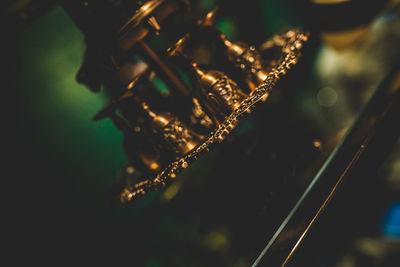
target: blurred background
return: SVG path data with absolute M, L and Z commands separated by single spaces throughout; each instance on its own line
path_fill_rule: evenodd
M 299 26 L 312 33 L 299 64 L 277 85 L 268 101 L 259 106 L 234 133 L 234 140 L 223 143 L 184 172 L 170 187 L 147 195 L 128 207 L 117 207 L 110 204 L 112 189 L 127 160 L 122 148 L 123 135 L 109 119 L 92 122 L 93 116 L 108 102 L 109 96 L 105 89 L 96 95 L 75 80 L 81 64 L 86 46 L 85 37 L 57 1 L 22 0 L 2 2 L 0 15 L 3 35 L 4 81 L 3 130 L 6 134 L 3 177 L 5 194 L 5 241 L 11 257 L 11 266 L 44 265 L 92 265 L 96 264 L 142 266 L 251 266 L 323 164 L 333 152 L 387 75 L 397 67 L 400 61 L 400 1 L 327 1 L 255 0 L 249 1 L 191 0 L 194 16 L 200 17 L 215 7 L 220 7 L 215 25 L 232 40 L 245 42 L 259 46 L 274 35 Z M 292 266 L 398 266 L 400 259 L 400 142 L 396 141 L 377 168 L 359 177 L 331 203 L 331 208 L 293 260 Z M 292 226 L 287 228 L 276 246 L 270 250 L 269 262 L 260 262 L 260 266 L 275 266 L 281 263 L 280 245 L 289 246 L 284 239 L 290 240 L 302 229 Z M 167 41 L 159 37 L 153 44 L 161 49 Z M 296 225 L 304 225 L 300 215 Z

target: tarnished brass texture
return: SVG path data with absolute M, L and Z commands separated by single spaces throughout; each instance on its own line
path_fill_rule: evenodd
M 209 108 L 212 115 L 220 123 L 231 113 L 237 108 L 241 101 L 247 97 L 247 96 L 239 87 L 235 82 L 222 72 L 214 70 L 208 71 L 204 71 L 198 67 L 196 63 L 193 63 L 192 66 L 197 76 L 199 85 L 197 94 Z
M 124 133 L 124 148 L 132 170 L 137 170 L 138 176 L 120 191 L 117 198 L 124 204 L 149 192 L 163 187 L 176 178 L 179 172 L 188 167 L 202 155 L 224 140 L 254 107 L 256 103 L 267 99 L 272 89 L 278 81 L 298 60 L 303 43 L 307 40 L 307 35 L 299 30 L 292 30 L 284 34 L 274 37 L 257 48 L 240 42 L 232 42 L 213 24 L 216 19 L 217 9 L 213 10 L 196 22 L 191 20 L 188 26 L 193 28 L 187 32 L 167 51 L 151 46 L 151 37 L 160 33 L 170 33 L 164 28 L 172 25 L 162 22 L 180 8 L 189 5 L 188 0 L 151 0 L 135 2 L 125 6 L 123 1 L 110 5 L 109 1 L 100 3 L 101 11 L 88 4 L 80 6 L 81 1 L 62 1 L 87 36 L 95 36 L 90 39 L 91 44 L 105 43 L 100 51 L 88 49 L 88 57 L 83 74 L 93 73 L 87 83 L 99 92 L 102 84 L 114 99 L 95 116 L 95 120 L 107 117 Z M 209 56 L 209 60 L 202 61 L 194 54 L 200 55 L 196 41 Z M 113 8 L 113 16 L 103 21 L 104 14 L 108 13 L 107 7 Z M 103 35 L 96 26 L 101 24 L 107 30 L 107 34 Z M 95 16 L 87 16 L 92 11 L 97 12 Z M 160 81 L 150 79 L 154 74 Z M 269 53 L 273 54 L 272 58 L 263 56 Z M 215 51 L 216 65 L 212 62 Z
M 142 100 L 136 95 L 137 87 L 144 82 L 149 75 L 148 70 L 128 84 L 127 89 L 124 94 L 117 99 L 109 103 L 100 111 L 95 115 L 94 120 L 98 120 L 107 117 L 113 121 L 117 128 L 123 132 L 135 130 L 141 132 L 141 128 L 145 127 L 151 130 L 155 136 L 159 136 L 162 142 L 156 142 L 162 151 L 171 151 L 177 156 L 182 156 L 194 148 L 198 143 L 200 137 L 193 132 L 189 127 L 175 116 L 168 112 L 158 112 L 151 110 L 148 103 Z M 139 114 L 144 114 L 146 118 L 147 123 L 140 127 L 134 125 L 130 128 L 124 125 L 120 118 L 115 114 L 115 110 L 120 106 L 121 102 L 130 98 L 137 104 L 140 109 Z M 158 171 L 161 167 L 160 159 L 162 153 L 157 153 L 154 147 L 148 151 L 138 147 L 135 155 L 129 155 L 133 158 L 138 158 L 146 167 L 152 171 Z M 144 137 L 139 135 L 143 133 L 136 133 L 136 138 L 141 137 L 142 140 Z M 156 145 L 152 139 L 149 143 L 152 146 Z M 161 161 L 167 161 L 168 159 L 161 159 Z
M 260 54 L 254 46 L 249 46 L 246 44 L 239 42 L 234 43 L 228 40 L 224 34 L 220 35 L 222 41 L 226 48 L 227 56 L 230 62 L 232 62 L 234 66 L 242 71 L 245 77 L 246 82 L 248 85 L 251 91 L 254 91 L 256 87 L 266 79 L 268 75 L 271 70 L 266 67 Z
M 141 101 L 140 103 L 143 110 L 147 116 L 149 120 L 151 126 L 155 134 L 159 134 L 168 147 L 175 152 L 178 156 L 182 156 L 192 150 L 199 142 L 199 141 L 195 134 L 180 120 L 175 116 L 170 113 L 158 113 L 151 110 L 147 103 Z
M 278 39 L 283 41 L 281 46 L 281 54 L 277 62 L 267 74 L 265 78 L 259 81 L 259 85 L 247 96 L 240 91 L 233 81 L 226 77 L 223 73 L 215 71 L 202 71 L 195 63 L 193 67 L 196 71 L 199 83 L 203 89 L 202 94 L 206 96 L 211 91 L 215 99 L 206 99 L 209 103 L 210 107 L 227 112 L 223 119 L 209 135 L 202 139 L 200 143 L 184 155 L 172 162 L 160 172 L 155 177 L 143 180 L 135 185 L 131 188 L 125 188 L 119 196 L 121 203 L 126 203 L 146 194 L 148 192 L 163 187 L 176 178 L 179 172 L 188 167 L 203 154 L 209 151 L 218 143 L 222 142 L 238 124 L 240 120 L 250 111 L 257 102 L 264 100 L 269 96 L 271 90 L 282 76 L 297 62 L 300 55 L 300 50 L 303 44 L 309 37 L 298 29 L 282 34 Z M 231 44 L 228 48 L 238 52 L 232 56 L 241 57 L 247 51 L 240 46 Z M 155 119 L 161 127 L 167 126 L 170 120 L 163 118 Z M 225 82 L 221 83 L 224 78 Z

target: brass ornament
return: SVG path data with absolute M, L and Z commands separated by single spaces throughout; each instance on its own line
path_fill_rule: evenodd
M 125 204 L 139 197 L 144 195 L 148 192 L 161 188 L 165 186 L 176 178 L 179 172 L 188 167 L 203 154 L 211 150 L 217 144 L 222 142 L 231 131 L 235 128 L 238 123 L 256 103 L 268 97 L 272 89 L 279 80 L 293 65 L 297 63 L 302 45 L 308 39 L 308 35 L 297 29 L 288 32 L 280 37 L 287 40 L 281 49 L 282 53 L 279 63 L 271 69 L 264 81 L 254 89 L 248 97 L 242 100 L 238 106 L 233 110 L 215 130 L 198 145 L 188 153 L 174 161 L 154 177 L 146 179 L 136 184 L 130 189 L 125 188 L 119 198 L 121 203 Z

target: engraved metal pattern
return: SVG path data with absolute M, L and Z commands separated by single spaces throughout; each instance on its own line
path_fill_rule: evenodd
M 213 107 L 217 113 L 221 116 L 226 116 L 235 109 L 235 108 L 246 96 L 240 89 L 236 83 L 223 73 L 214 71 L 213 73 L 217 78 L 217 82 L 206 92 L 206 97 L 209 102 L 213 104 Z
M 213 121 L 210 118 L 205 112 L 203 108 L 200 104 L 198 100 L 195 98 L 193 98 L 193 102 L 192 113 L 190 119 L 190 120 L 193 125 L 198 124 L 199 124 L 209 129 L 214 125 Z
M 234 62 L 234 65 L 244 71 L 248 74 L 254 74 L 259 71 L 263 70 L 263 67 L 261 55 L 258 52 L 254 46 L 250 46 L 244 53 L 237 57 L 236 58 Z
M 209 151 L 218 143 L 222 142 L 225 138 L 235 127 L 240 119 L 258 102 L 264 98 L 268 97 L 271 90 L 282 76 L 286 74 L 287 70 L 291 68 L 292 65 L 296 64 L 300 54 L 300 49 L 303 43 L 308 39 L 307 35 L 296 29 L 288 32 L 282 37 L 285 41 L 285 45 L 282 46 L 282 56 L 280 61 L 267 76 L 265 80 L 251 93 L 249 97 L 245 98 L 229 116 L 217 127 L 215 131 L 210 134 L 204 141 L 184 156 L 173 162 L 155 177 L 140 182 L 136 184 L 131 188 L 125 188 L 120 196 L 120 202 L 126 203 L 146 194 L 146 193 L 163 187 L 176 178 L 178 173 L 189 166 L 193 162 L 199 158 L 202 154 Z
M 190 133 L 188 127 L 182 122 L 176 118 L 168 115 L 169 119 L 169 123 L 163 128 L 161 133 L 163 138 L 166 142 L 176 154 L 180 154 L 186 150 L 187 144 L 194 142 L 194 137 Z

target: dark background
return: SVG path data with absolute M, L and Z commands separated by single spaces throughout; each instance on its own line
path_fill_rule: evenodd
M 43 0 L 37 11 L 26 11 L 27 19 L 16 18 L 15 13 L 6 8 L 2 17 L 3 71 L 3 127 L 5 148 L 3 152 L 3 203 L 5 212 L 3 216 L 7 256 L 11 256 L 11 266 L 42 265 L 92 265 L 96 264 L 117 266 L 128 263 L 135 266 L 249 266 L 254 257 L 267 241 L 262 232 L 253 245 L 237 244 L 229 238 L 250 242 L 262 226 L 261 222 L 253 229 L 241 228 L 246 220 L 257 219 L 258 207 L 239 207 L 236 216 L 229 219 L 243 222 L 238 226 L 224 227 L 225 220 L 218 221 L 218 209 L 212 209 L 213 201 L 221 201 L 217 206 L 223 209 L 232 205 L 229 193 L 222 201 L 217 197 L 224 192 L 211 190 L 209 201 L 193 200 L 198 194 L 194 194 L 191 201 L 183 202 L 186 198 L 180 198 L 168 206 L 154 204 L 163 192 L 154 192 L 128 208 L 115 208 L 110 205 L 110 191 L 126 159 L 122 150 L 122 135 L 108 119 L 93 123 L 92 117 L 107 101 L 106 93 L 95 94 L 76 82 L 75 77 L 82 61 L 85 46 L 84 37 L 61 7 Z M 339 132 L 347 126 L 339 123 L 335 126 L 325 120 L 330 117 L 349 116 L 340 121 L 352 121 L 359 110 L 347 113 L 336 106 L 334 110 L 326 108 L 315 109 L 318 83 L 314 70 L 321 43 L 320 37 L 313 37 L 304 55 L 303 70 L 297 70 L 292 77 L 299 87 L 294 91 L 283 91 L 283 95 L 294 92 L 295 97 L 281 106 L 274 104 L 261 110 L 253 119 L 259 127 L 258 136 L 267 133 L 280 138 L 275 148 L 287 153 L 292 148 L 302 149 L 316 138 L 328 138 L 327 128 Z M 232 39 L 258 44 L 275 34 L 300 25 L 318 36 L 320 32 L 368 23 L 374 14 L 359 15 L 359 20 L 351 21 L 330 25 L 319 16 L 325 11 L 302 6 L 306 2 L 280 1 L 236 1 L 198 1 L 202 10 L 208 11 L 218 3 L 222 12 L 216 25 Z M 205 176 L 215 179 L 224 176 L 224 172 L 211 174 L 215 165 L 221 164 L 220 169 L 230 167 L 223 155 L 241 155 L 251 143 L 244 141 L 254 137 L 250 134 L 236 143 L 236 149 L 222 148 L 221 156 L 215 153 L 208 156 L 183 175 L 190 179 Z M 388 205 L 399 199 L 393 194 L 379 202 L 371 227 L 374 237 L 381 234 L 379 225 L 383 220 Z M 286 156 L 276 171 L 288 169 L 294 158 L 305 157 L 321 163 L 329 154 L 331 147 L 317 155 L 309 147 L 310 154 L 293 153 L 293 157 Z M 272 142 L 266 141 L 253 151 L 252 159 L 256 160 Z M 194 188 L 208 189 L 202 181 L 187 190 L 192 193 Z M 275 131 L 263 126 L 263 120 L 270 122 Z M 319 114 L 321 110 L 327 114 L 324 118 L 308 114 Z M 280 118 L 269 115 L 274 110 L 281 114 Z M 278 95 L 270 100 L 276 103 L 283 98 Z M 247 173 L 234 168 L 238 177 Z M 298 106 L 288 111 L 283 109 L 294 104 Z M 247 257 L 232 255 L 239 251 Z M 314 103 L 303 109 L 302 103 Z M 340 252 L 332 262 L 339 262 Z M 392 154 L 388 169 L 395 160 Z M 301 136 L 292 137 L 297 130 Z M 238 181 L 232 188 L 241 187 Z M 248 25 L 254 25 L 253 30 L 248 30 Z M 212 214 L 216 218 L 203 218 Z M 287 189 L 297 194 L 296 189 Z M 199 227 L 204 220 L 206 226 Z M 262 200 L 254 197 L 253 202 Z M 282 87 L 290 85 L 287 81 Z M 247 158 L 238 156 L 242 161 Z M 227 234 L 230 230 L 236 234 Z M 236 159 L 236 164 L 243 163 Z

